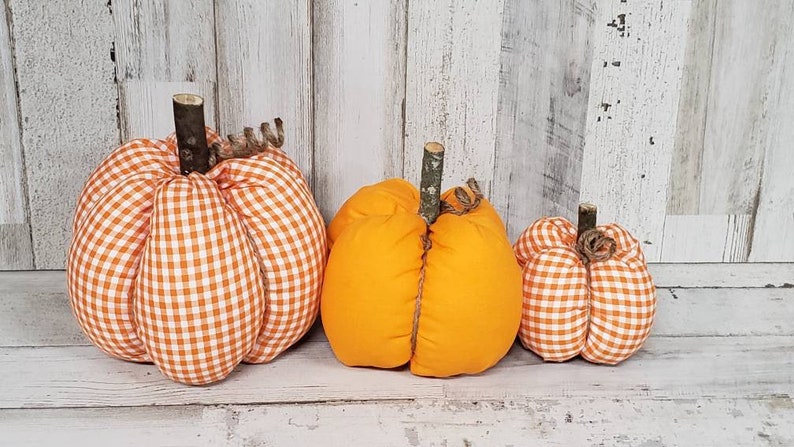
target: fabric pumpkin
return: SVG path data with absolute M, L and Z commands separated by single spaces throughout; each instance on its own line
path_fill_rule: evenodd
M 392 179 L 360 189 L 340 209 L 329 225 L 328 234 L 331 250 L 321 300 L 323 325 L 333 351 L 340 361 L 349 366 L 371 366 L 391 369 L 410 362 L 410 370 L 416 375 L 443 377 L 484 371 L 499 361 L 513 344 L 521 317 L 521 276 L 511 250 L 502 221 L 492 206 L 482 196 L 468 188 L 447 191 L 441 198 L 449 205 L 430 226 L 418 213 L 420 196 L 415 187 L 402 179 Z
M 524 346 L 541 356 L 546 361 L 565 361 L 580 354 L 587 360 L 595 363 L 616 364 L 626 359 L 640 348 L 650 333 L 656 308 L 656 291 L 638 240 L 618 224 L 599 226 L 595 235 L 604 243 L 594 260 L 582 255 L 582 245 L 577 246 L 577 227 L 563 217 L 541 218 L 527 228 L 514 245 L 516 256 L 523 270 L 524 288 L 524 306 L 519 338 Z M 612 244 L 614 254 L 605 253 L 608 244 Z
M 189 384 L 205 384 L 225 378 L 239 362 L 263 363 L 274 358 L 305 334 L 317 316 L 326 249 L 324 224 L 300 169 L 279 149 L 265 143 L 251 158 L 234 158 L 218 163 L 206 175 L 195 172 L 181 176 L 176 141 L 173 135 L 164 140 L 137 139 L 121 146 L 108 156 L 91 175 L 77 202 L 67 268 L 71 304 L 80 326 L 92 342 L 109 355 L 134 362 L 152 362 L 170 379 Z M 207 129 L 208 143 L 222 142 L 217 134 Z M 221 143 L 221 152 L 232 152 L 227 142 Z

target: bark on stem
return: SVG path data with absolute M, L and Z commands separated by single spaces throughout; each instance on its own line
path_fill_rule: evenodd
M 444 148 L 441 144 L 434 142 L 425 143 L 422 165 L 420 188 L 420 200 L 419 215 L 426 221 L 428 225 L 434 223 L 440 212 L 440 191 L 443 172 Z
M 173 110 L 181 174 L 187 175 L 194 171 L 204 174 L 210 169 L 209 156 L 209 150 L 206 138 L 203 103 L 203 98 L 197 95 L 189 94 L 178 94 L 173 96 Z
M 597 206 L 591 203 L 580 203 L 578 211 L 578 229 L 577 240 L 588 230 L 596 228 L 597 214 Z

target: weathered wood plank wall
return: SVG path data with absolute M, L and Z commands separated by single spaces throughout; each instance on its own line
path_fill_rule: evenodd
M 441 140 L 448 148 L 446 187 L 475 175 L 502 215 L 513 239 L 538 216 L 553 214 L 573 218 L 580 199 L 598 203 L 602 221 L 620 221 L 640 238 L 650 261 L 688 262 L 794 261 L 794 153 L 791 149 L 794 117 L 794 6 L 786 0 L 764 0 L 762 6 L 740 0 L 660 0 L 470 1 L 306 0 L 279 2 L 198 0 L 141 2 L 130 0 L 5 0 L 0 27 L 0 269 L 63 269 L 73 205 L 85 179 L 98 162 L 121 141 L 140 136 L 162 136 L 172 131 L 170 95 L 183 90 L 205 96 L 209 122 L 226 134 L 280 115 L 287 122 L 287 148 L 308 177 L 327 219 L 356 188 L 395 175 L 418 181 L 420 149 L 425 140 Z

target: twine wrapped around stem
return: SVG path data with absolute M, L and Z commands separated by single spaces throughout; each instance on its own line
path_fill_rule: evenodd
M 579 207 L 578 236 L 577 235 L 576 249 L 585 265 L 588 265 L 593 262 L 602 262 L 607 260 L 615 253 L 616 247 L 616 241 L 596 228 L 597 210 L 596 205 L 589 203 L 581 203 Z

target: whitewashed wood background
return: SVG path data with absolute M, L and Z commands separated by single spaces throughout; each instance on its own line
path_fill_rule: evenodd
M 574 218 L 577 202 L 587 199 L 599 205 L 601 222 L 620 221 L 640 238 L 650 261 L 794 261 L 794 2 L 787 0 L 565 0 L 557 1 L 309 0 L 5 0 L 0 27 L 0 269 L 63 269 L 75 199 L 90 172 L 114 147 L 134 136 L 163 137 L 172 130 L 170 95 L 179 92 L 197 92 L 207 99 L 208 122 L 226 134 L 280 115 L 287 123 L 287 149 L 308 176 L 326 219 L 360 186 L 396 175 L 417 182 L 422 142 L 435 139 L 447 145 L 446 186 L 476 176 L 506 221 L 512 239 L 538 216 L 553 214 Z

